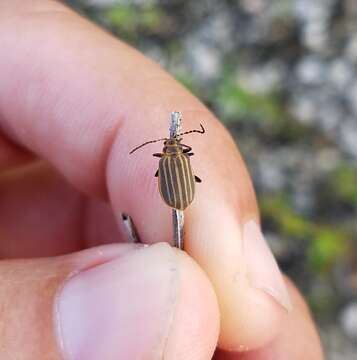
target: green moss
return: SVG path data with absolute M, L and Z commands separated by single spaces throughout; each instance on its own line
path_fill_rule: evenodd
M 311 289 L 307 296 L 308 302 L 314 314 L 318 314 L 319 318 L 327 318 L 332 315 L 338 306 L 336 294 L 335 289 L 331 285 L 330 281 L 329 281 L 324 277 L 320 277 L 318 284 L 318 288 Z
M 155 31 L 161 24 L 162 20 L 165 16 L 161 9 L 152 6 L 148 7 L 141 7 L 138 10 L 135 6 L 125 5 L 116 5 L 105 12 L 105 16 L 109 21 L 111 26 L 115 27 L 128 32 L 132 32 L 139 28 L 143 30 L 148 30 Z
M 117 6 L 113 8 L 112 8 L 106 12 L 106 15 L 112 26 L 120 27 L 126 30 L 127 31 L 133 31 L 136 25 L 136 22 L 134 10 L 130 7 L 121 6 Z
M 314 233 L 314 237 L 310 243 L 307 254 L 308 258 L 308 262 L 312 269 L 318 272 L 324 272 L 330 268 L 337 260 L 340 257 L 346 253 L 347 246 L 346 239 L 346 234 L 341 233 L 339 230 L 332 229 L 327 226 L 315 226 Z
M 335 192 L 340 198 L 348 203 L 357 204 L 357 169 L 353 167 L 346 164 L 342 164 L 331 174 L 330 181 L 330 185 Z
M 141 16 L 140 22 L 143 27 L 150 29 L 156 29 L 160 26 L 161 20 L 164 16 L 163 12 L 160 9 L 152 7 L 143 12 Z
M 218 88 L 217 94 L 214 94 L 214 100 L 220 108 L 223 108 L 227 115 L 231 118 L 258 117 L 268 121 L 279 121 L 283 116 L 283 111 L 281 105 L 279 104 L 278 97 L 274 94 L 255 94 L 248 91 L 242 87 L 239 83 L 234 81 L 231 75 L 226 75 Z
M 283 196 L 265 196 L 260 203 L 263 215 L 266 217 L 272 219 L 284 236 L 300 238 L 311 236 L 312 232 L 312 226 L 310 222 L 305 219 L 301 216 L 297 214 L 292 210 L 287 201 Z
M 313 222 L 306 218 L 296 213 L 289 205 L 288 201 L 283 196 L 265 196 L 260 203 L 264 218 L 274 223 L 277 230 L 283 237 L 296 239 L 296 241 L 302 241 L 307 248 L 307 264 L 314 272 L 327 273 L 340 257 L 347 255 L 350 244 L 350 235 L 346 230 L 336 226 L 335 227 L 330 224 Z

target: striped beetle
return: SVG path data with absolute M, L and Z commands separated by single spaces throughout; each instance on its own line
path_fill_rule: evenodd
M 172 138 L 164 138 L 148 141 L 133 149 L 129 154 L 131 154 L 140 148 L 148 144 L 160 141 L 164 141 L 163 153 L 154 153 L 153 156 L 160 158 L 159 167 L 155 175 L 158 179 L 158 187 L 162 198 L 167 205 L 178 210 L 184 210 L 193 201 L 195 190 L 195 182 L 201 183 L 201 179 L 193 174 L 189 157 L 193 155 L 191 147 L 181 143 L 181 136 L 191 133 L 197 133 L 204 134 L 206 129 L 200 124 L 201 130 L 192 130 L 178 134 Z

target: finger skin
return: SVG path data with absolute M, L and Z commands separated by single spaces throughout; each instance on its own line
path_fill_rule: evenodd
M 231 353 L 221 350 L 217 350 L 213 360 L 283 360 L 287 359 L 292 360 L 323 360 L 324 356 L 322 350 L 321 343 L 317 331 L 309 310 L 303 298 L 292 282 L 286 279 L 292 299 L 294 307 L 287 320 L 282 326 L 279 333 L 272 343 L 258 350 L 238 353 Z
M 10 137 L 50 161 L 67 177 L 81 189 L 93 194 L 105 194 L 109 188 L 114 205 L 118 208 L 118 203 L 137 218 L 137 223 L 148 217 L 147 207 L 155 208 L 160 212 L 152 218 L 164 218 L 160 223 L 166 230 L 154 235 L 157 221 L 148 221 L 142 232 L 147 241 L 167 240 L 170 210 L 162 204 L 153 175 L 158 162 L 151 157 L 152 147 L 129 157 L 128 152 L 137 144 L 147 139 L 165 136 L 168 128 L 168 115 L 173 108 L 179 108 L 185 115 L 184 125 L 186 129 L 196 128 L 200 121 L 205 121 L 206 135 L 191 137 L 200 153 L 192 161 L 195 172 L 209 181 L 209 187 L 223 189 L 223 182 L 229 190 L 222 200 L 237 206 L 238 213 L 256 214 L 256 205 L 250 181 L 243 163 L 231 138 L 222 126 L 204 106 L 155 64 L 134 50 L 121 43 L 59 5 L 59 10 L 50 17 L 40 12 L 31 16 L 6 17 L 2 19 L 1 40 L 6 56 L 0 60 L 2 88 L 6 90 L 0 100 L 2 115 L 0 128 Z M 30 64 L 18 61 L 29 51 L 32 59 Z M 222 154 L 217 151 L 208 151 L 206 144 L 210 144 L 210 149 L 223 149 L 226 162 L 221 162 Z M 235 185 L 239 180 L 244 191 L 239 193 Z M 33 49 L 33 43 L 44 44 L 40 49 Z M 21 32 L 14 33 L 13 29 L 20 26 Z M 26 94 L 31 94 L 30 100 L 24 101 Z
M 42 162 L 37 162 L 22 167 L 7 171 L 0 176 L 0 227 L 1 231 L 0 252 L 0 258 L 7 258 L 41 257 L 69 253 L 82 248 L 83 234 L 79 226 L 83 219 L 83 197 L 67 183 L 55 172 L 49 170 L 48 166 Z
M 8 170 L 14 167 L 19 166 L 28 162 L 32 160 L 32 156 L 26 152 L 22 149 L 16 146 L 3 136 L 0 133 L 0 172 L 3 171 Z
M 0 58 L 1 89 L 6 89 L 0 99 L 0 129 L 16 143 L 25 147 L 47 160 L 77 188 L 89 195 L 109 199 L 117 217 L 123 210 L 132 216 L 142 240 L 148 243 L 172 240 L 171 210 L 161 201 L 154 175 L 158 165 L 151 155 L 158 148 L 148 147 L 129 156 L 129 151 L 144 141 L 166 136 L 168 127 L 168 114 L 175 109 L 183 112 L 185 129 L 195 129 L 201 121 L 207 130 L 205 136 L 193 134 L 184 141 L 193 146 L 196 154 L 192 161 L 194 171 L 203 181 L 197 188 L 195 200 L 186 212 L 186 251 L 202 266 L 214 285 L 221 310 L 221 324 L 220 345 L 228 349 L 235 349 L 242 345 L 254 348 L 268 342 L 274 337 L 287 313 L 282 301 L 277 300 L 275 288 L 281 288 L 277 267 L 267 248 L 263 264 L 269 264 L 270 272 L 254 258 L 254 249 L 249 250 L 250 262 L 245 252 L 253 242 L 243 238 L 243 225 L 248 222 L 259 223 L 259 217 L 254 193 L 248 173 L 231 137 L 215 117 L 195 98 L 158 66 L 131 48 L 115 39 L 61 5 L 50 1 L 36 2 L 36 11 L 17 13 L 17 8 L 7 4 L 0 18 L 0 39 L 4 56 Z M 272 274 L 278 285 L 272 288 L 271 284 L 253 284 L 253 275 L 266 279 L 265 273 Z M 260 243 L 259 249 L 266 249 Z M 236 336 L 239 331 L 239 343 Z
M 119 249 L 113 249 L 101 256 L 95 251 L 86 252 L 71 256 L 65 257 L 22 260 L 1 260 L 0 265 L 0 304 L 1 312 L 0 327 L 2 336 L 0 338 L 0 358 L 5 359 L 19 359 L 30 360 L 34 359 L 47 360 L 62 360 L 54 334 L 53 302 L 59 287 L 73 270 L 79 270 L 88 266 L 93 266 L 109 260 L 114 256 L 119 256 L 129 249 L 123 247 Z
M 1 231 L 0 248 L 0 258 L 23 258 L 56 256 L 107 243 L 127 242 L 127 237 L 121 238 L 113 211 L 109 203 L 101 199 L 87 198 L 66 181 L 61 175 L 45 162 L 37 160 L 20 167 L 8 169 L 0 174 L 0 227 Z
M 108 360 L 122 358 L 137 360 L 143 359 L 152 360 L 163 358 L 170 360 L 203 360 L 212 358 L 218 336 L 219 322 L 217 302 L 211 285 L 202 270 L 184 253 L 175 251 L 166 244 L 157 244 L 146 248 L 123 244 L 103 246 L 60 257 L 37 259 L 4 261 L 0 262 L 0 299 L 1 317 L 0 359 L 43 360 L 79 360 L 104 359 Z M 101 276 L 102 282 L 88 282 L 88 278 L 92 279 Z M 94 299 L 95 311 L 86 313 L 92 302 Z M 132 292 L 136 293 L 129 303 L 125 297 Z M 78 278 L 87 279 L 80 282 L 80 288 L 71 286 L 78 283 Z M 102 291 L 113 295 L 100 299 Z M 151 265 L 146 274 L 141 272 L 146 265 Z M 203 297 L 207 301 L 199 305 L 198 300 Z M 134 288 L 138 282 L 142 285 L 138 289 Z M 202 332 L 206 332 L 206 337 L 201 337 Z M 76 321 L 85 315 L 81 322 Z M 113 326 L 117 331 L 110 331 Z M 94 339 L 89 335 L 95 333 Z M 83 286 L 86 291 L 81 293 Z M 103 302 L 109 306 L 103 307 Z

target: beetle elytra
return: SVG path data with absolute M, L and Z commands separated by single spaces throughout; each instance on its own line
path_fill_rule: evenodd
M 132 150 L 130 154 L 142 147 L 148 144 L 160 141 L 164 141 L 164 145 L 162 153 L 154 153 L 153 156 L 160 158 L 159 167 L 154 177 L 158 177 L 158 185 L 161 196 L 165 203 L 172 208 L 179 210 L 184 210 L 187 206 L 191 204 L 194 198 L 195 190 L 195 182 L 202 182 L 199 178 L 193 174 L 192 168 L 190 164 L 190 156 L 194 155 L 191 151 L 191 147 L 181 143 L 181 136 L 191 133 L 197 133 L 204 134 L 206 129 L 200 124 L 202 130 L 192 130 L 179 134 L 172 138 L 164 138 L 146 142 Z

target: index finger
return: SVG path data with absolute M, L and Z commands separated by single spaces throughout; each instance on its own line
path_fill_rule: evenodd
M 258 215 L 254 193 L 248 173 L 231 137 L 221 124 L 203 105 L 157 65 L 136 51 L 105 33 L 60 4 L 51 1 L 27 2 L 24 6 L 31 10 L 31 3 L 37 4 L 38 9 L 27 15 L 22 6 L 22 13 L 17 15 L 15 6 L 6 5 L 0 23 L 0 39 L 3 55 L 0 60 L 1 87 L 0 108 L 0 128 L 12 140 L 51 162 L 68 180 L 90 195 L 108 196 L 116 214 L 125 211 L 132 215 L 141 237 L 146 242 L 171 241 L 171 210 L 160 199 L 154 174 L 158 163 L 146 150 L 129 157 L 129 151 L 141 142 L 166 136 L 169 111 L 178 110 L 183 112 L 185 129 L 195 128 L 203 120 L 207 135 L 189 138 L 196 154 L 192 162 L 194 170 L 204 181 L 198 188 L 194 202 L 186 211 L 186 250 L 204 269 L 214 285 L 221 309 L 221 327 L 220 346 L 231 350 L 243 347 L 253 348 L 261 345 L 274 337 L 290 305 L 288 295 L 278 267 L 265 242 L 258 225 Z

